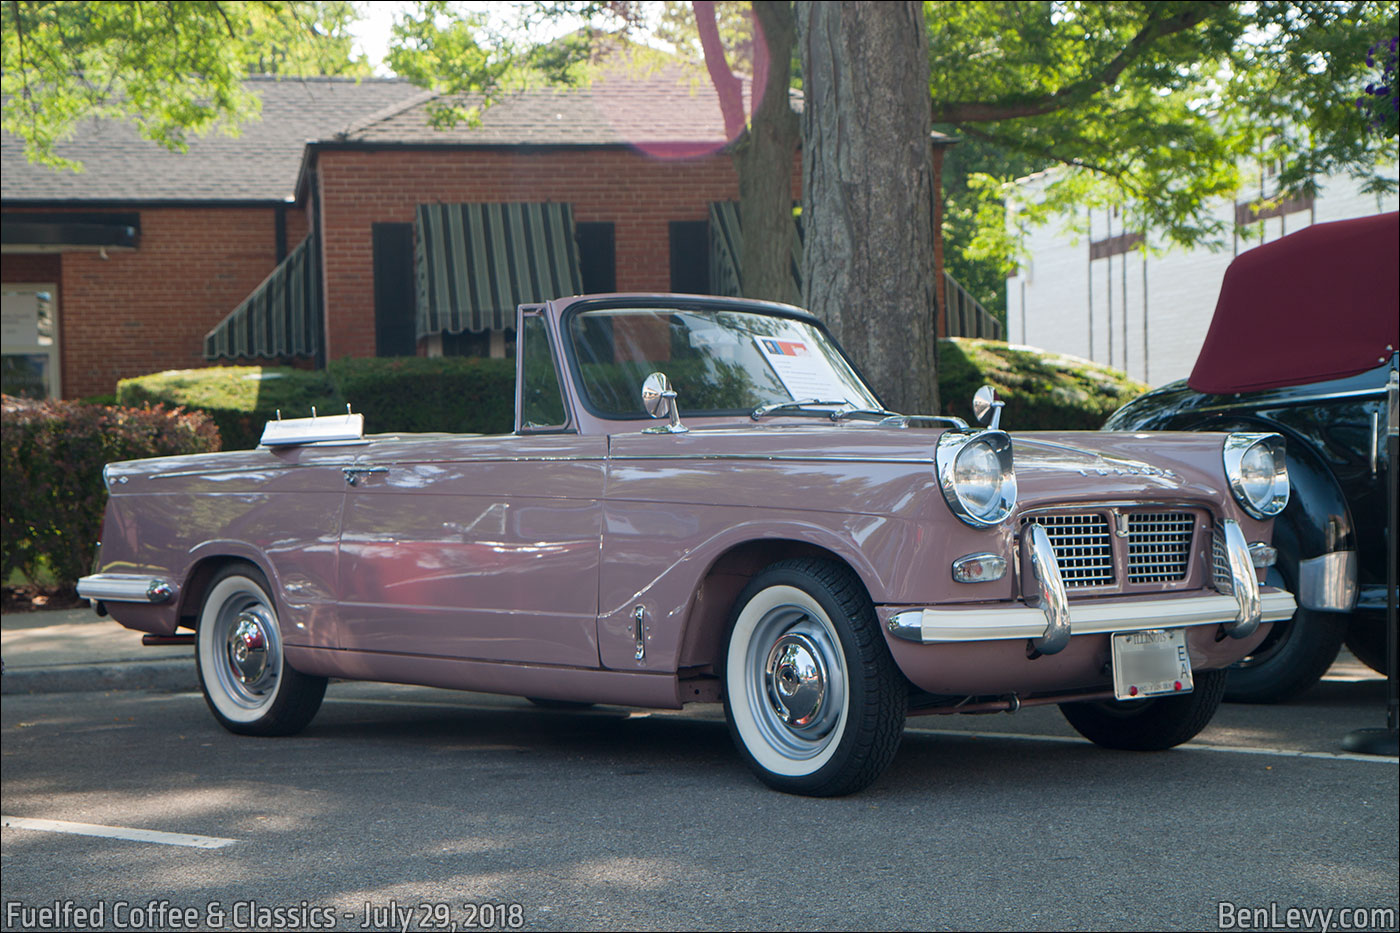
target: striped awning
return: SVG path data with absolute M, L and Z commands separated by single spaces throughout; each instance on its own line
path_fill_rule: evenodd
M 742 235 L 738 202 L 710 202 L 709 209 L 711 247 L 710 264 L 710 292 L 715 295 L 742 297 Z M 802 228 L 800 215 L 794 214 L 795 235 L 792 240 L 792 253 L 791 270 L 795 295 L 802 295 Z
M 571 208 L 567 203 L 508 203 L 504 204 L 418 204 L 416 216 L 417 337 L 503 329 L 514 326 L 516 306 L 582 293 L 583 287 Z
M 272 272 L 254 291 L 205 336 L 205 355 L 206 360 L 252 358 L 271 358 L 314 357 L 319 350 L 320 334 L 317 317 L 320 312 L 319 250 L 314 235 L 308 235 Z

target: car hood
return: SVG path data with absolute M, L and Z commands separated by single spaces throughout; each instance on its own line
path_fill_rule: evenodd
M 1187 498 L 1202 502 L 1231 497 L 1224 483 L 1222 456 L 1223 434 L 1197 433 L 1011 432 L 1013 455 L 1022 505 L 1038 501 L 1173 500 Z M 932 467 L 937 443 L 944 429 L 899 428 L 870 424 L 831 424 L 792 422 L 738 427 L 702 426 L 682 435 L 623 434 L 610 437 L 610 457 L 614 460 L 643 459 L 746 459 L 904 464 Z

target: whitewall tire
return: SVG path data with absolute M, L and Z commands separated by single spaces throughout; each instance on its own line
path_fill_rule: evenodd
M 301 731 L 317 713 L 326 689 L 326 678 L 303 675 L 286 664 L 276 608 L 263 574 L 250 564 L 228 564 L 213 577 L 206 591 L 196 630 L 196 659 L 199 678 L 207 704 L 217 720 L 229 731 L 250 735 L 287 735 Z
M 738 749 L 759 778 L 779 791 L 817 796 L 849 794 L 871 784 L 885 769 L 898 749 L 907 705 L 907 684 L 895 667 L 878 628 L 873 606 L 859 579 L 844 565 L 825 560 L 799 559 L 775 563 L 754 578 L 740 596 L 733 611 L 723 666 L 726 719 Z

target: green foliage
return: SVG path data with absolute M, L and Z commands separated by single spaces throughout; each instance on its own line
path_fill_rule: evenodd
M 1149 388 L 1132 380 L 1121 372 L 1083 359 L 990 340 L 951 338 L 940 341 L 938 366 L 940 395 L 945 412 L 974 423 L 970 405 L 974 393 L 981 385 L 991 384 L 1006 404 L 1001 423 L 1012 431 L 1043 430 L 1097 430 L 1116 409 Z
M 366 74 L 367 64 L 349 59 L 354 6 L 344 0 L 249 0 L 245 2 L 181 0 L 15 0 L 0 5 L 0 24 L 3 28 L 3 128 L 23 139 L 29 160 L 77 171 L 81 164 L 58 155 L 56 148 L 84 118 L 101 117 L 133 122 L 144 136 L 176 151 L 185 151 L 189 136 L 217 129 L 236 134 L 237 124 L 257 116 L 260 101 L 242 82 L 251 69 L 289 75 Z
M 36 580 L 46 569 L 61 586 L 72 588 L 79 577 L 90 571 L 106 501 L 102 477 L 104 464 L 115 461 L 218 450 L 218 431 L 204 413 L 160 409 L 128 409 L 59 401 L 38 402 L 5 396 L 0 407 L 0 458 L 6 480 L 0 522 L 3 529 L 3 577 L 8 580 L 15 571 Z
M 284 418 L 307 417 L 314 406 L 321 413 L 343 412 L 348 401 L 354 411 L 365 414 L 367 432 L 503 433 L 512 430 L 514 410 L 514 361 L 459 357 L 435 358 L 402 357 L 351 359 L 332 362 L 324 372 L 277 367 L 238 366 L 164 372 L 123 380 L 118 384 L 118 398 L 123 405 L 162 404 L 204 411 L 217 423 L 226 449 L 248 449 L 257 445 L 266 421 L 275 418 L 279 410 Z
M 513 360 L 458 357 L 435 358 L 400 357 L 347 359 L 330 363 L 328 372 L 339 396 L 353 404 L 353 409 L 364 413 L 368 433 L 397 432 L 506 433 L 513 431 L 515 366 Z
M 511 16 L 501 16 L 499 9 L 489 13 L 449 0 L 419 0 L 395 17 L 387 63 L 397 75 L 444 95 L 426 104 L 431 123 L 442 130 L 459 124 L 478 125 L 482 111 L 506 92 L 534 86 L 576 86 L 588 83 L 591 63 L 612 46 L 626 46 L 625 36 L 639 14 L 632 4 L 597 0 L 567 0 L 518 5 Z M 579 24 L 579 29 L 549 41 L 539 41 L 540 33 L 557 30 L 560 23 Z
M 116 400 L 122 405 L 133 407 L 149 404 L 194 409 L 207 413 L 218 426 L 224 449 L 248 449 L 257 445 L 266 420 L 274 418 L 280 409 L 285 417 L 308 416 L 313 406 L 325 414 L 344 410 L 344 402 L 325 373 L 280 367 L 233 366 L 163 372 L 119 381 Z
M 949 157 L 950 270 L 982 300 L 1001 307 L 999 276 L 1013 270 L 1020 248 L 1019 232 L 1055 217 L 1084 217 L 1084 207 L 1120 207 L 1127 231 L 1154 231 L 1169 243 L 1215 245 L 1230 230 L 1210 214 L 1215 202 L 1257 187 L 1257 179 L 1242 176 L 1241 165 L 1257 165 L 1273 171 L 1278 199 L 1307 191 L 1321 175 L 1347 172 L 1363 176 L 1371 190 L 1394 189 L 1395 134 L 1367 132 L 1366 112 L 1354 104 L 1368 82 L 1377 85 L 1378 62 L 1367 63 L 1368 48 L 1395 35 L 1396 4 L 1382 0 L 1223 2 L 1113 0 L 1109 2 L 1057 4 L 993 0 L 981 3 L 926 3 L 935 123 L 968 143 L 992 146 L 1001 159 L 979 150 L 967 159 L 954 148 Z M 1017 177 L 1060 166 L 1029 191 L 1011 184 Z M 1010 219 L 1002 205 L 1013 200 Z

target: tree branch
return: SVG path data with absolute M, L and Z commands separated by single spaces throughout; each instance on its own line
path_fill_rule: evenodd
M 1088 100 L 1105 87 L 1111 85 L 1127 67 L 1139 58 L 1159 39 L 1191 29 L 1203 21 L 1228 9 L 1230 5 L 1222 0 L 1204 0 L 1173 16 L 1159 18 L 1154 14 L 1121 51 L 1098 72 L 1048 94 L 1035 97 L 994 102 L 960 101 L 934 102 L 933 122 L 958 124 L 961 129 L 967 122 L 988 122 L 1037 116 L 1074 106 Z
M 223 21 L 231 39 L 237 40 L 238 36 L 221 3 L 216 1 L 212 4 L 215 10 Z
M 1051 148 L 1032 145 L 1020 140 L 970 127 L 961 127 L 959 131 L 966 135 L 995 145 L 1043 158 L 1068 166 L 1087 170 L 1112 178 L 1126 190 L 1135 194 L 1137 189 L 1128 179 L 1127 170 L 1078 158 L 1059 155 Z
M 734 74 L 728 65 L 718 30 L 717 16 L 713 0 L 694 0 L 692 5 L 703 50 L 706 67 L 718 96 L 728 138 L 733 139 L 743 132 L 747 124 L 742 95 L 742 83 Z

